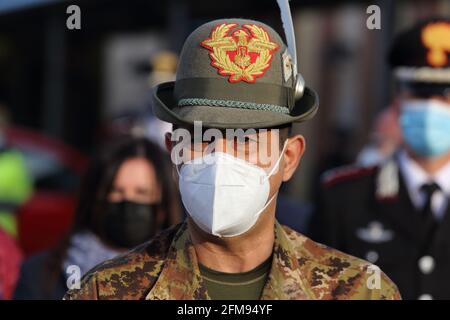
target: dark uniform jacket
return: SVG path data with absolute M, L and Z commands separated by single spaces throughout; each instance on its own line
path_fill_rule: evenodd
M 450 205 L 446 209 L 446 213 L 431 236 L 426 234 L 430 229 L 429 223 L 413 205 L 395 155 L 380 165 L 368 168 L 356 167 L 347 167 L 334 170 L 324 175 L 321 193 L 312 221 L 311 236 L 315 241 L 319 241 L 350 254 L 366 259 L 380 267 L 398 286 L 403 299 L 450 299 Z
M 61 300 L 67 290 L 66 277 L 62 270 L 56 270 L 54 275 L 48 267 L 51 251 L 43 251 L 32 256 L 25 261 L 21 266 L 20 277 L 15 290 L 14 297 L 15 300 Z

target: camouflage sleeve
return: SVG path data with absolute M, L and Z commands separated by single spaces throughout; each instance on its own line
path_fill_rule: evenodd
M 379 295 L 378 299 L 387 300 L 400 300 L 402 299 L 399 291 L 396 285 L 382 272 L 381 275 L 381 287 L 378 294 Z
M 71 289 L 67 292 L 63 298 L 63 300 L 99 300 L 97 281 L 96 272 L 88 274 L 82 279 L 79 289 Z
M 367 290 L 367 296 L 362 299 L 373 300 L 401 300 L 401 296 L 399 291 L 396 285 L 389 278 L 385 273 L 380 270 L 377 266 L 371 265 L 374 271 L 372 272 L 366 272 L 366 279 L 365 283 Z

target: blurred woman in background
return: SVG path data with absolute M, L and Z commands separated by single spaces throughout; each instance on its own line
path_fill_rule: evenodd
M 5 299 L 11 299 L 14 292 L 15 285 L 19 275 L 19 269 L 22 259 L 22 253 L 20 249 L 15 240 L 8 234 L 0 228 L 0 300 Z
M 92 160 L 82 184 L 73 227 L 66 237 L 56 249 L 33 256 L 23 264 L 14 299 L 61 299 L 68 288 L 71 266 L 78 266 L 81 276 L 94 266 L 144 242 L 149 240 L 159 231 L 182 220 L 179 198 L 172 180 L 169 156 L 153 143 L 143 138 L 124 138 L 107 146 Z

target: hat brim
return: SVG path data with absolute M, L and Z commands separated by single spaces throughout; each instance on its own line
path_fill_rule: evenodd
M 289 114 L 285 114 L 272 111 L 236 108 L 230 107 L 194 106 L 186 106 L 178 107 L 173 95 L 174 91 L 174 82 L 167 82 L 156 86 L 153 92 L 153 111 L 156 116 L 162 120 L 173 124 L 182 125 L 193 125 L 195 121 L 201 121 L 203 127 L 216 128 L 269 128 L 295 122 L 303 122 L 313 117 L 318 109 L 319 100 L 316 92 L 306 86 L 301 99 L 297 100 Z

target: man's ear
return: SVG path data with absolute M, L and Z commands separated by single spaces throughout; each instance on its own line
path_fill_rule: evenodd
M 284 165 L 282 175 L 282 181 L 285 182 L 289 180 L 292 176 L 297 168 L 304 153 L 306 148 L 306 143 L 304 137 L 301 135 L 296 135 L 291 137 L 287 140 L 285 149 L 284 154 Z
M 167 151 L 168 151 L 170 155 L 174 146 L 174 141 L 171 140 L 172 136 L 172 133 L 170 132 L 166 132 L 165 135 L 165 144 Z M 175 166 L 172 166 L 172 177 L 178 184 L 178 175 Z
M 171 153 L 173 146 L 173 141 L 171 140 L 172 136 L 172 134 L 173 133 L 167 132 L 165 134 L 165 145 L 168 152 Z

